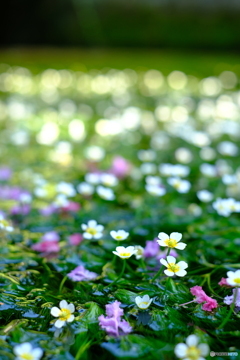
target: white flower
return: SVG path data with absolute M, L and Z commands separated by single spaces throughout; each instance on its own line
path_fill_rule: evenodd
M 207 356 L 209 352 L 209 348 L 207 344 L 198 344 L 199 340 L 199 338 L 195 335 L 189 335 L 186 340 L 186 345 L 185 343 L 181 343 L 176 346 L 174 352 L 175 350 L 175 355 L 179 358 L 186 360 L 205 360 L 204 356 Z
M 177 232 L 172 232 L 169 237 L 165 232 L 161 232 L 158 234 L 158 238 L 161 240 L 157 240 L 157 241 L 160 246 L 179 249 L 179 250 L 183 250 L 187 246 L 185 243 L 181 242 L 178 242 L 181 240 L 182 236 L 182 234 Z
M 110 234 L 112 238 L 119 241 L 123 241 L 123 240 L 127 239 L 127 238 L 129 235 L 129 233 L 123 230 L 120 230 L 116 231 L 111 231 Z
M 151 175 L 147 176 L 145 180 L 146 180 L 147 185 L 156 186 L 160 185 L 161 183 L 161 178 L 158 176 L 149 176 Z
M 97 186 L 96 191 L 98 195 L 102 198 L 106 200 L 111 201 L 115 199 L 115 196 L 113 190 L 109 188 L 101 186 Z
M 227 185 L 234 185 L 238 183 L 238 179 L 236 175 L 224 174 L 222 178 L 223 183 Z
M 102 232 L 104 228 L 103 225 L 99 225 L 96 220 L 92 220 L 88 221 L 87 226 L 86 224 L 82 224 L 81 226 L 84 231 L 83 236 L 86 239 L 100 239 L 102 236 Z
M 126 247 L 126 248 L 122 246 L 118 246 L 117 248 L 116 246 L 116 251 L 113 251 L 113 253 L 123 259 L 126 259 L 131 257 L 132 255 L 137 253 L 137 250 L 135 250 L 134 246 L 130 246 Z
M 166 194 L 166 189 L 163 187 L 161 187 L 157 185 L 152 185 L 148 184 L 144 186 L 146 187 L 145 188 L 147 192 L 151 195 L 156 196 L 162 196 Z
M 83 195 L 88 196 L 92 195 L 94 192 L 94 187 L 90 184 L 86 182 L 81 182 L 83 183 L 80 183 L 77 187 L 78 192 Z
M 52 316 L 60 318 L 54 323 L 55 327 L 60 328 L 64 326 L 66 322 L 71 322 L 73 321 L 75 317 L 71 314 L 75 312 L 75 306 L 72 304 L 68 304 L 66 300 L 62 300 L 59 305 L 60 306 L 60 310 L 58 307 L 55 307 L 51 308 L 51 314 Z
M 190 182 L 186 180 L 183 180 L 177 177 L 172 177 L 167 179 L 168 183 L 172 186 L 180 193 L 187 193 L 189 190 L 191 186 Z
M 71 183 L 63 182 L 59 182 L 61 183 L 57 184 L 56 188 L 57 192 L 58 192 L 65 195 L 67 197 L 72 197 L 76 195 L 76 190 L 75 190 L 73 185 Z
M 118 180 L 116 176 L 112 174 L 106 173 L 100 175 L 100 180 L 103 185 L 113 187 L 117 185 L 118 184 Z
M 217 174 L 217 170 L 215 165 L 207 164 L 209 163 L 203 163 L 202 165 L 201 163 L 200 169 L 201 173 L 206 176 L 209 177 L 216 177 Z
M 26 204 L 31 203 L 32 201 L 32 196 L 30 194 L 24 193 L 22 194 L 20 194 L 19 199 L 20 202 Z
M 42 357 L 43 353 L 43 350 L 40 348 L 33 348 L 32 344 L 27 342 L 19 345 L 16 345 L 13 350 L 13 351 L 16 356 L 15 360 L 38 360 Z
M 143 257 L 144 249 L 143 247 L 139 245 L 135 245 L 135 250 L 137 250 L 137 252 L 135 254 L 136 259 L 138 260 L 142 258 Z
M 142 297 L 138 296 L 135 298 L 135 302 L 139 308 L 143 310 L 147 309 L 150 305 L 152 303 L 153 299 L 150 298 L 149 295 L 145 295 Z
M 85 180 L 88 184 L 89 183 L 93 185 L 97 185 L 100 184 L 100 174 L 96 173 L 87 173 L 85 176 Z
M 4 219 L 3 215 L 0 214 L 0 229 L 2 229 L 9 232 L 12 232 L 14 229 L 8 221 Z
M 57 207 L 67 207 L 69 203 L 69 201 L 66 196 L 65 194 L 61 194 L 57 195 L 57 196 L 54 201 L 53 204 L 54 205 Z
M 237 145 L 232 142 L 228 141 L 222 141 L 217 147 L 218 150 L 220 154 L 230 156 L 236 156 L 238 153 L 238 149 Z
M 179 164 L 175 164 L 177 165 L 172 165 L 172 176 L 180 177 L 184 177 L 189 175 L 190 171 L 190 168 L 187 166 Z
M 167 256 L 167 260 L 164 259 L 160 259 L 160 263 L 167 267 L 167 270 L 164 270 L 164 273 L 168 276 L 172 276 L 176 275 L 182 277 L 186 275 L 187 273 L 185 270 L 188 266 L 187 262 L 181 261 L 177 263 L 176 262 L 176 258 L 172 256 Z
M 146 175 L 148 174 L 152 174 L 156 173 L 157 169 L 156 165 L 152 163 L 146 162 L 147 163 L 143 163 L 140 167 L 140 169 L 141 173 Z
M 156 153 L 151 149 L 147 149 L 149 150 L 139 150 L 137 155 L 138 155 L 139 160 L 144 161 L 142 162 L 148 161 L 146 162 L 155 160 L 156 156 Z
M 212 201 L 213 197 L 213 194 L 207 190 L 201 190 L 197 192 L 197 196 L 200 201 L 204 202 L 208 202 Z
M 232 286 L 240 286 L 240 270 L 238 270 L 234 272 L 232 271 L 228 271 L 227 274 L 228 278 L 226 280 L 227 283 Z
M 233 212 L 240 212 L 240 202 L 239 202 L 232 198 L 224 199 L 219 198 L 212 204 L 213 208 L 219 213 L 217 214 L 227 217 Z
M 159 166 L 159 172 L 164 176 L 172 176 L 173 166 L 173 165 L 168 163 L 164 163 L 160 165 Z

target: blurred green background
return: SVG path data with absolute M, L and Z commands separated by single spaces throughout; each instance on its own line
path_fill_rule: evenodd
M 50 0 L 33 1 L 27 0 L 10 0 L 2 5 L 3 15 L 0 24 L 1 35 L 0 46 L 0 63 L 28 67 L 34 74 L 47 68 L 67 68 L 78 71 L 85 71 L 92 69 L 114 68 L 118 69 L 131 68 L 142 71 L 152 68 L 161 70 L 165 74 L 177 69 L 189 74 L 199 77 L 218 75 L 225 70 L 233 71 L 240 76 L 240 33 L 239 29 L 240 19 L 240 0 Z

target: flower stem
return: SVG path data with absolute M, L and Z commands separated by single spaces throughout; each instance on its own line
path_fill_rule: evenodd
M 119 279 L 121 279 L 124 273 L 126 266 L 126 261 L 124 258 L 123 263 L 123 265 L 122 270 L 120 274 L 117 279 L 113 281 L 110 285 L 112 285 L 116 283 Z
M 230 309 L 227 315 L 221 324 L 218 328 L 218 329 L 222 329 L 226 324 L 229 321 L 230 317 L 234 310 L 236 303 L 236 301 L 238 293 L 238 288 L 235 288 L 235 290 L 232 305 L 231 303 Z
M 152 279 L 151 282 L 154 282 L 159 276 L 162 272 L 163 268 L 163 265 L 162 264 L 159 270 Z M 166 257 L 168 256 L 171 250 L 171 248 L 168 248 L 167 254 Z
M 68 278 L 68 276 L 65 276 L 62 280 L 59 287 L 59 293 L 63 292 L 62 291 L 62 287 L 63 289 L 64 284 Z
M 188 302 L 182 304 L 178 304 L 178 306 L 184 306 L 189 304 L 195 302 L 195 298 L 194 300 L 192 300 Z

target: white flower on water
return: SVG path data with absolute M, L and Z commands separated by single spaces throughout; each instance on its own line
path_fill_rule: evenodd
M 102 237 L 102 233 L 104 228 L 103 225 L 97 224 L 97 221 L 95 220 L 91 220 L 86 224 L 82 224 L 81 226 L 84 231 L 83 236 L 86 239 L 99 239 Z
M 191 185 L 189 181 L 180 179 L 179 177 L 171 177 L 166 181 L 172 186 L 180 193 L 187 193 L 190 189 Z
M 164 247 L 175 248 L 179 250 L 183 250 L 187 246 L 185 243 L 181 242 L 179 242 L 182 238 L 182 234 L 177 232 L 174 232 L 170 234 L 170 236 L 163 232 L 161 232 L 158 234 L 158 238 L 161 240 L 157 240 L 157 241 L 159 245 Z
M 176 356 L 181 359 L 186 360 L 205 360 L 205 356 L 208 356 L 209 352 L 209 348 L 207 344 L 198 344 L 199 342 L 199 338 L 195 335 L 194 334 L 189 336 L 186 339 L 186 345 L 185 343 L 181 343 L 176 346 L 174 351 Z
M 111 201 L 115 199 L 115 196 L 113 190 L 110 188 L 109 188 L 102 186 L 97 186 L 96 191 L 99 196 L 105 200 Z
M 176 262 L 176 258 L 172 256 L 167 256 L 167 260 L 163 259 L 160 259 L 160 263 L 167 267 L 167 269 L 163 272 L 168 276 L 172 276 L 176 275 L 182 277 L 186 275 L 188 273 L 184 270 L 188 267 L 188 265 L 185 261 L 181 261 L 177 263 Z
M 150 298 L 149 295 L 145 295 L 142 297 L 138 296 L 135 298 L 135 302 L 138 307 L 143 310 L 147 309 L 150 305 L 152 303 L 153 299 Z
M 126 248 L 122 246 L 118 246 L 117 248 L 116 246 L 116 251 L 113 251 L 113 253 L 123 259 L 126 259 L 131 257 L 132 255 L 137 253 L 137 251 L 134 246 L 130 246 L 126 247 Z
M 33 348 L 32 344 L 30 343 L 26 342 L 19 345 L 16 345 L 13 350 L 13 351 L 16 356 L 15 360 L 39 360 L 43 355 L 43 350 L 40 348 Z
M 126 239 L 127 239 L 127 238 L 129 235 L 129 233 L 124 230 L 120 230 L 116 231 L 111 231 L 110 234 L 113 239 L 118 241 L 122 241 Z
M 240 286 L 240 270 L 238 270 L 234 272 L 232 271 L 228 271 L 227 274 L 228 278 L 226 280 L 227 283 L 232 286 Z
M 66 322 L 71 322 L 73 321 L 75 317 L 71 314 L 75 312 L 75 306 L 72 304 L 68 304 L 66 300 L 62 300 L 59 305 L 60 307 L 61 308 L 55 307 L 54 306 L 51 310 L 51 315 L 59 318 L 55 323 L 55 327 L 60 328 L 64 326 Z

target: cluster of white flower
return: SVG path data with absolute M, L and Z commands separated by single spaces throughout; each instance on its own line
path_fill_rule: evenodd
M 218 214 L 227 217 L 229 216 L 234 212 L 240 213 L 240 202 L 235 200 L 236 199 L 230 198 L 226 199 L 218 198 L 212 205 L 215 210 L 216 210 Z
M 145 188 L 148 193 L 154 196 L 162 196 L 166 194 L 166 190 L 164 186 L 162 185 L 161 178 L 157 176 L 147 176 L 145 180 L 146 180 L 146 183 Z
M 115 175 L 108 173 L 87 173 L 85 176 L 85 182 L 80 183 L 77 187 L 78 192 L 82 195 L 85 196 L 90 196 L 94 194 L 95 188 L 94 186 L 96 186 L 96 192 L 101 198 L 106 200 L 111 201 L 115 199 L 115 195 L 112 189 L 112 187 L 114 187 L 118 185 L 118 179 Z

